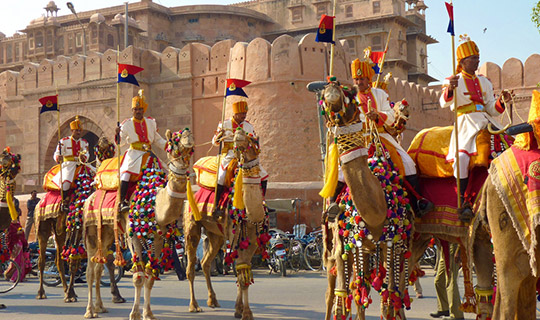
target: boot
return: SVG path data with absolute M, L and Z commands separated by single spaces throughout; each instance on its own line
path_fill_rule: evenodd
M 216 220 L 217 220 L 224 215 L 224 210 L 220 207 L 219 202 L 220 199 L 222 195 L 225 190 L 225 186 L 219 185 L 218 183 L 214 201 L 214 209 L 212 213 L 212 217 Z
M 337 198 L 346 184 L 342 182 L 338 181 L 334 194 L 330 199 L 329 197 L 330 203 L 326 211 L 327 216 L 329 222 L 334 222 L 337 215 L 341 213 L 341 208 L 340 208 L 338 203 L 336 203 Z
M 263 198 L 265 198 L 266 194 L 268 181 L 266 180 L 262 181 L 261 182 L 261 186 Z M 266 206 L 268 214 L 269 213 L 274 213 L 276 210 L 267 206 Z
M 127 199 L 126 200 L 127 193 L 129 186 L 129 182 L 127 181 L 121 181 L 120 188 L 120 196 L 119 211 L 122 212 L 127 212 L 129 209 L 129 203 Z
M 417 217 L 421 218 L 426 214 L 434 209 L 434 204 L 427 199 L 422 197 L 417 199 L 413 192 L 410 192 L 409 195 L 411 202 L 411 206 Z M 413 175 L 405 176 L 405 178 L 410 185 L 417 194 L 420 195 L 420 192 L 418 176 L 415 174 Z
M 64 213 L 68 213 L 69 211 L 70 203 L 69 205 L 70 195 L 69 190 L 66 190 L 62 192 L 62 198 L 61 209 Z
M 471 208 L 471 204 L 465 199 L 465 192 L 466 192 L 469 180 L 468 178 L 464 178 L 459 180 L 460 186 L 460 190 L 461 206 L 458 210 L 459 218 L 462 222 L 466 223 L 470 223 L 474 216 L 474 213 Z

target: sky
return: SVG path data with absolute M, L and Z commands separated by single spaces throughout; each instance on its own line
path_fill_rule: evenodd
M 504 0 L 454 0 L 455 40 L 455 46 L 459 46 L 458 35 L 467 34 L 479 45 L 481 63 L 488 62 L 493 62 L 502 67 L 506 60 L 513 57 L 520 59 L 523 63 L 531 54 L 540 53 L 540 34 L 531 21 L 530 17 L 533 5 L 539 0 L 515 0 L 511 2 Z M 433 77 L 441 80 L 452 74 L 451 36 L 446 32 L 448 21 L 448 17 L 443 0 L 426 0 L 427 33 L 440 42 L 428 46 L 428 73 Z M 0 0 L 1 7 L 0 16 L 0 31 L 10 37 L 17 30 L 23 30 L 32 19 L 38 18 L 45 13 L 44 8 L 49 0 Z M 124 4 L 125 0 L 71 0 L 77 12 L 87 11 L 96 9 Z M 168 7 L 197 4 L 231 4 L 242 0 L 154 0 L 154 2 Z M 59 15 L 65 15 L 70 13 L 64 2 L 56 0 L 56 4 L 60 8 Z M 134 3 L 139 1 L 132 0 L 128 2 Z

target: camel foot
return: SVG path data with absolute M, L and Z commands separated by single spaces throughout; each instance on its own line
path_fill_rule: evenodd
M 198 304 L 190 304 L 189 308 L 189 312 L 193 313 L 196 312 L 201 312 L 203 311 L 202 308 L 199 307 Z
M 108 313 L 108 310 L 102 305 L 96 305 L 94 308 L 96 313 Z
M 112 298 L 112 302 L 115 303 L 125 303 L 126 301 L 126 299 L 119 295 L 117 296 L 113 296 Z
M 47 299 L 47 297 L 44 291 L 38 291 L 38 295 L 37 293 L 36 299 L 40 299 L 39 300 L 43 299 Z
M 77 301 L 77 296 L 67 296 L 64 298 L 64 302 L 67 303 L 77 302 L 78 300 Z
M 149 312 L 145 312 L 143 316 L 143 320 L 159 320 L 153 315 L 152 311 L 147 311 Z
M 242 318 L 240 319 L 245 320 L 254 320 L 252 312 L 250 309 L 244 309 L 244 310 L 242 314 Z
M 89 319 L 93 318 L 97 318 L 98 316 L 98 314 L 91 311 L 86 311 L 85 315 L 84 313 L 84 318 Z
M 240 300 L 240 302 L 237 302 L 235 306 L 235 310 L 234 317 L 239 319 L 242 318 L 243 310 L 243 304 Z
M 213 308 L 217 308 L 221 307 L 219 303 L 215 297 L 213 298 L 209 298 L 207 301 L 208 308 L 209 307 Z
M 140 311 L 136 310 L 138 311 L 132 311 L 130 314 L 130 315 L 129 319 L 132 320 L 140 320 L 142 319 Z

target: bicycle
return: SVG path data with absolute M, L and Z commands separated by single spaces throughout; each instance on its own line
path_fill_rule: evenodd
M 10 291 L 15 288 L 20 281 L 22 273 L 21 268 L 13 259 L 8 259 L 0 263 L 0 293 L 6 293 Z
M 310 270 L 314 271 L 318 271 L 323 268 L 322 257 L 323 251 L 322 232 L 320 229 L 319 231 L 311 232 L 308 237 L 308 243 L 304 249 L 304 258 L 306 267 Z

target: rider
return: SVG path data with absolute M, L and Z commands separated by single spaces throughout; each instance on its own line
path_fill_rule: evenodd
M 147 163 L 150 158 L 151 146 L 154 142 L 160 148 L 165 149 L 167 141 L 159 135 L 156 122 L 153 118 L 144 116 L 148 106 L 145 100 L 142 88 L 132 100 L 132 111 L 133 117 L 127 119 L 122 122 L 121 126 L 116 128 L 117 137 L 121 140 L 125 140 L 129 145 L 129 149 L 125 152 L 120 169 L 120 198 L 119 209 L 121 212 L 129 210 L 129 202 L 126 198 L 130 180 L 132 175 L 137 176 L 141 174 L 141 168 Z
M 82 136 L 83 128 L 78 116 L 76 116 L 75 120 L 70 123 L 70 128 L 72 132 L 71 136 L 61 139 L 54 153 L 54 159 L 57 163 L 61 163 L 61 175 L 59 171 L 53 178 L 53 183 L 63 190 L 62 207 L 63 211 L 67 212 L 69 208 L 68 198 L 70 195 L 69 191 L 74 178 L 79 161 L 85 162 L 88 158 L 88 148 L 89 144 L 86 140 L 81 138 Z M 62 182 L 60 182 L 60 178 L 62 178 Z
M 479 65 L 479 49 L 475 42 L 471 41 L 466 35 L 459 36 L 463 43 L 457 47 L 457 56 L 458 64 L 455 75 L 448 78 L 444 81 L 442 95 L 440 99 L 440 104 L 442 108 L 450 107 L 454 111 L 454 92 L 456 92 L 458 108 L 458 125 L 460 194 L 462 206 L 459 211 L 459 219 L 467 223 L 474 215 L 469 204 L 465 204 L 464 197 L 468 182 L 470 156 L 477 153 L 476 137 L 480 131 L 492 123 L 499 128 L 502 128 L 493 117 L 498 116 L 504 112 L 506 106 L 501 97 L 495 99 L 491 82 L 484 76 L 475 74 Z M 454 161 L 456 152 L 455 133 L 452 131 L 448 155 L 446 159 L 450 161 Z M 504 101 L 508 101 L 512 98 L 509 92 L 503 91 Z M 457 178 L 457 170 L 456 162 L 454 162 L 454 174 Z
M 363 61 L 356 59 L 351 63 L 351 70 L 355 88 L 358 90 L 356 98 L 360 111 L 360 118 L 364 122 L 368 119 L 374 122 L 381 139 L 390 153 L 400 158 L 402 163 L 401 167 L 397 158 L 393 161 L 399 169 L 400 175 L 405 176 L 405 178 L 412 188 L 411 192 L 412 208 L 418 216 L 422 216 L 433 209 L 433 203 L 424 198 L 416 199 L 413 193 L 419 194 L 419 183 L 415 164 L 413 160 L 397 141 L 389 134 L 384 130 L 384 125 L 392 125 L 394 121 L 394 110 L 390 107 L 388 94 L 384 90 L 377 88 L 372 88 L 372 79 L 375 74 L 372 64 L 369 60 Z
M 218 171 L 217 186 L 217 191 L 215 198 L 214 216 L 218 217 L 222 215 L 223 211 L 217 204 L 226 187 L 225 179 L 228 165 L 234 157 L 233 143 L 234 131 L 240 127 L 248 134 L 256 136 L 253 125 L 246 120 L 248 105 L 247 101 L 242 100 L 233 103 L 232 107 L 233 111 L 233 117 L 230 119 L 226 119 L 223 123 L 219 123 L 216 131 L 212 139 L 212 143 L 216 146 L 219 146 L 220 142 L 223 142 L 221 161 Z M 260 165 L 261 185 L 263 196 L 266 194 L 268 174 Z

